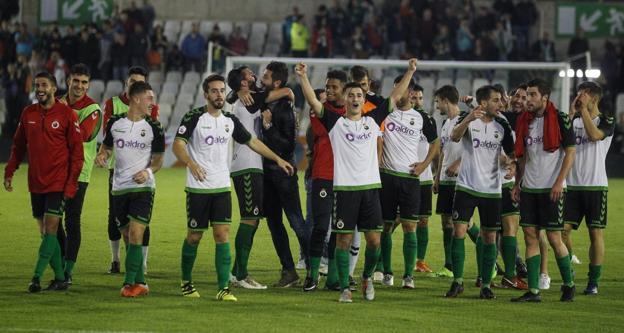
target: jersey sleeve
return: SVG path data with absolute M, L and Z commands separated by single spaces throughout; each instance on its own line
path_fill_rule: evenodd
M 102 127 L 103 125 L 104 134 L 106 134 L 106 129 L 110 119 L 112 118 L 113 114 L 113 112 L 112 99 L 109 99 L 105 102 L 103 116 L 103 120 Z
M 428 142 L 431 143 L 438 139 L 437 131 L 436 127 L 435 122 L 432 117 L 430 117 L 423 112 L 419 112 L 423 118 L 423 134 L 427 139 Z
M 614 135 L 615 124 L 614 117 L 603 114 L 601 114 L 599 118 L 600 120 L 597 128 L 603 132 L 605 136 L 603 140 L 610 136 Z
M 384 99 L 382 103 L 368 113 L 366 115 L 374 119 L 374 120 L 379 126 L 385 119 L 392 111 L 391 109 L 392 105 L 390 102 L 390 99 Z
M 77 184 L 84 162 L 84 151 L 80 125 L 76 114 L 72 109 L 65 105 L 66 110 L 68 125 L 66 137 L 70 154 L 70 160 L 69 171 L 64 190 L 64 196 L 68 198 L 73 198 L 77 190 Z
M 237 142 L 241 144 L 245 144 L 250 141 L 252 137 L 251 135 L 245 128 L 237 117 L 233 115 L 232 115 L 228 117 L 230 117 L 234 124 L 234 130 L 233 128 L 232 138 Z
M 154 136 L 152 141 L 152 145 L 151 152 L 159 154 L 160 153 L 164 153 L 165 149 L 165 138 L 164 131 L 161 124 L 157 121 L 152 121 L 150 123 L 153 133 Z
M 337 113 L 330 111 L 327 110 L 323 107 L 321 111 L 321 116 L 318 118 L 323 126 L 325 127 L 328 132 L 332 129 L 335 124 L 340 118 L 341 116 Z
M 496 121 L 500 123 L 502 125 L 503 129 L 502 148 L 506 155 L 510 156 L 514 153 L 515 147 L 514 143 L 513 132 L 510 124 L 505 120 L 501 118 L 496 118 Z
M 106 120 L 106 127 L 104 131 L 104 139 L 102 143 L 104 146 L 112 149 L 113 145 L 113 142 L 112 127 L 115 122 L 115 121 L 120 118 L 114 117 L 110 118 L 112 119 Z
M 197 124 L 199 117 L 194 111 L 190 111 L 185 115 L 181 121 L 180 125 L 178 128 L 175 138 L 180 139 L 186 142 L 189 141 Z
M 252 105 L 246 107 L 247 109 L 250 113 L 254 113 L 258 111 L 262 111 L 266 106 L 266 100 L 268 97 L 269 92 L 267 90 L 263 90 L 265 91 L 258 92 L 252 95 L 254 102 Z
M 559 127 L 561 135 L 562 141 L 561 143 L 563 147 L 571 147 L 575 146 L 575 140 L 572 122 L 566 114 L 558 112 L 558 117 Z
M 101 112 L 98 107 L 98 109 L 96 109 L 80 123 L 80 127 L 82 138 L 84 142 L 88 142 L 92 140 L 96 137 L 99 132 L 102 122 Z

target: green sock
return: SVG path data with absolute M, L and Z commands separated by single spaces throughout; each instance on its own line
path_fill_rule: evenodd
M 182 247 L 181 259 L 181 263 L 182 281 L 192 281 L 192 272 L 194 264 L 195 258 L 196 260 L 198 246 L 189 244 L 185 238 Z
M 56 236 L 52 240 L 52 245 L 54 249 L 53 253 L 50 259 L 50 265 L 54 272 L 55 280 L 61 280 L 61 281 L 65 279 L 63 259 L 61 255 L 61 250 L 60 245 Z
M 65 263 L 65 271 L 66 273 L 71 275 L 73 271 L 73 269 L 75 265 L 75 261 L 70 260 L 66 260 Z
M 326 285 L 332 286 L 338 283 L 339 281 L 338 270 L 336 260 L 335 258 L 330 258 L 328 261 L 328 271 L 326 281 Z
M 483 280 L 482 287 L 489 287 L 492 279 L 492 274 L 490 273 L 493 271 L 497 256 L 497 252 L 496 243 L 490 244 L 483 244 L 483 251 L 482 266 L 483 272 L 490 272 L 483 274 L 482 278 Z
M 135 278 L 135 283 L 146 284 L 146 281 L 144 273 L 143 259 L 144 259 L 143 255 L 141 255 L 141 262 L 137 271 Z
M 454 280 L 459 283 L 463 283 L 463 277 L 465 254 L 465 238 L 457 238 L 453 238 L 451 253 L 452 257 L 452 264 L 453 270 Z
M 480 234 L 480 228 L 474 222 L 471 228 L 467 230 L 467 232 L 470 238 L 473 242 L 475 244 Z
M 310 277 L 314 280 L 312 281 L 317 281 L 318 279 L 321 257 L 310 257 Z
M 452 267 L 452 254 L 451 254 L 453 239 L 453 235 L 454 229 L 452 228 L 443 228 L 443 243 L 444 249 L 445 263 L 445 267 L 451 269 Z
M 570 287 L 574 285 L 572 274 L 570 256 L 565 256 L 560 258 L 556 258 L 557 263 L 564 285 L 569 286 L 571 286 Z
M 248 274 L 247 267 L 253 240 L 254 233 L 257 228 L 254 226 L 242 223 L 241 223 L 237 232 L 235 240 L 235 260 L 234 265 L 232 270 L 232 274 L 236 276 L 238 280 L 242 280 L 246 278 Z
M 403 248 L 404 264 L 405 270 L 404 277 L 408 276 L 412 276 L 413 274 L 414 267 L 416 263 L 416 257 L 418 245 L 416 232 L 404 232 Z
M 46 234 L 42 237 L 40 245 L 39 253 L 35 268 L 34 275 L 35 278 L 40 278 L 45 270 L 45 269 L 50 262 L 50 258 L 51 258 L 55 250 L 54 241 L 58 244 L 58 240 L 56 239 L 57 235 L 50 235 Z
M 535 294 L 539 293 L 539 278 L 540 270 L 541 256 L 539 254 L 526 259 L 527 268 L 528 276 L 528 286 L 530 291 Z
M 418 226 L 416 231 L 417 237 L 417 259 L 420 260 L 424 260 L 425 258 L 426 253 L 428 245 L 428 226 Z
M 383 255 L 380 255 L 378 260 L 376 264 L 375 271 L 381 272 L 385 272 L 383 260 Z M 382 239 L 384 238 L 382 237 L 381 237 Z
M 231 262 L 230 247 L 229 242 L 225 243 L 220 243 L 216 244 L 215 248 L 215 265 L 217 273 L 218 285 L 218 289 L 221 290 L 228 288 L 230 269 Z
M 367 278 L 371 277 L 375 270 L 375 266 L 381 253 L 381 249 L 377 248 L 371 249 L 367 247 L 365 251 L 365 260 L 363 274 L 363 278 Z M 386 267 L 385 264 L 384 267 Z
M 391 261 L 392 255 L 392 233 L 383 231 L 381 234 L 381 256 L 383 264 L 383 270 L 384 274 L 393 274 L 392 269 L 392 265 Z
M 601 275 L 602 265 L 595 265 L 589 264 L 589 271 L 588 273 L 589 283 L 593 283 L 593 284 L 597 285 Z
M 509 279 L 513 278 L 517 275 L 516 270 L 516 259 L 517 241 L 516 237 L 512 236 L 502 236 L 502 255 L 505 268 L 505 277 Z
M 335 254 L 335 258 L 340 286 L 342 290 L 349 288 L 349 254 L 348 250 L 344 250 L 336 247 Z
M 483 260 L 484 244 L 482 239 L 479 235 L 479 237 L 477 237 L 475 242 L 476 244 L 476 250 L 477 270 L 477 276 L 481 278 L 483 278 L 483 273 L 482 275 L 483 269 Z
M 138 271 L 142 266 L 142 244 L 129 244 L 127 250 L 125 262 L 125 267 L 126 271 L 124 279 L 124 284 L 132 285 L 136 283 L 136 276 Z

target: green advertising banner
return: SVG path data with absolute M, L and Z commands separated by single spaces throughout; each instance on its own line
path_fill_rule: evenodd
M 111 18 L 113 7 L 113 0 L 40 0 L 39 13 L 39 24 L 43 25 L 57 22 L 60 25 L 77 25 L 94 22 L 97 23 Z
M 570 37 L 575 35 L 577 28 L 583 29 L 587 38 L 599 38 L 620 37 L 624 36 L 624 4 L 594 3 L 569 3 L 563 2 L 557 4 L 557 9 L 556 32 L 558 37 Z

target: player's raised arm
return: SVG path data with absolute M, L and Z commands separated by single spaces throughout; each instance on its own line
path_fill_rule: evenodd
M 396 84 L 391 93 L 389 97 L 391 108 L 394 108 L 396 101 L 398 101 L 408 88 L 413 76 L 416 71 L 417 67 L 417 59 L 413 58 L 408 60 L 408 67 L 401 80 L 398 84 Z
M 451 140 L 458 143 L 466 132 L 470 123 L 475 120 L 481 118 L 485 115 L 485 111 L 479 106 L 473 110 L 465 116 L 460 117 L 459 122 L 453 129 L 450 136 Z
M 317 99 L 313 89 L 307 76 L 307 65 L 301 61 L 295 68 L 295 72 L 300 79 L 300 83 L 302 87 L 302 90 L 308 104 L 310 105 L 311 109 L 319 118 L 323 117 L 322 111 L 323 107 L 321 102 Z

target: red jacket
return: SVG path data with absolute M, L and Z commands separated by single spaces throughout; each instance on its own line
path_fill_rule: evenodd
M 104 111 L 104 116 L 102 126 L 102 131 L 104 132 L 106 128 L 108 122 L 113 115 L 113 108 L 112 97 L 105 102 Z M 151 114 L 151 118 L 156 121 L 159 116 L 159 108 L 156 104 L 152 106 Z M 129 101 L 128 97 L 125 92 L 118 96 L 124 104 L 129 105 Z
M 334 173 L 333 166 L 333 152 L 327 130 L 316 116 L 312 110 L 310 114 L 310 119 L 312 130 L 314 137 L 313 160 L 311 177 L 314 179 L 333 180 Z M 324 112 L 334 112 L 344 116 L 345 111 L 345 107 L 338 107 L 326 101 L 323 105 Z
M 65 197 L 72 198 L 77 190 L 77 181 L 83 165 L 84 153 L 80 129 L 76 113 L 69 107 L 57 100 L 50 110 L 43 109 L 39 104 L 30 105 L 23 110 L 17 130 L 15 134 L 9 161 L 5 168 L 4 178 L 12 178 L 27 151 L 29 160 L 28 176 L 29 192 L 35 193 L 64 192 Z

